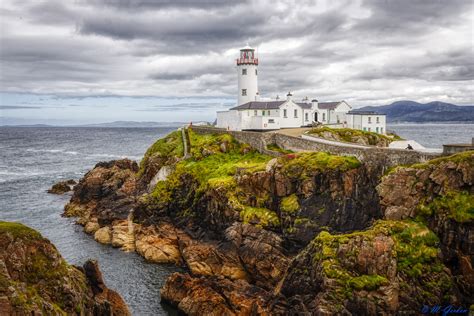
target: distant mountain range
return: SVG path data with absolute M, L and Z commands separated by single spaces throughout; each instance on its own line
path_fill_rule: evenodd
M 375 111 L 379 113 L 386 114 L 388 122 L 474 122 L 474 106 L 458 106 L 453 104 L 436 101 L 430 102 L 425 104 L 406 100 L 408 101 L 398 101 L 388 105 L 378 106 L 368 106 L 353 110 L 356 111 Z

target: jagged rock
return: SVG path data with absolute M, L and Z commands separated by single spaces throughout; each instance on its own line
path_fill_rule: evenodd
M 221 276 L 227 277 L 231 279 L 248 279 L 247 274 L 240 262 L 239 257 L 236 251 L 233 247 L 229 247 L 223 246 L 219 247 L 215 244 L 199 242 L 189 240 L 185 242 L 181 241 L 180 245 L 183 258 L 192 274 L 196 275 Z
M 136 183 L 136 173 L 138 169 L 137 163 L 127 159 L 105 162 L 100 162 L 90 171 L 84 176 L 74 188 L 74 192 L 70 201 L 65 207 L 64 215 L 81 217 L 79 223 L 84 225 L 88 222 L 90 217 L 97 219 L 100 226 L 110 225 L 115 220 L 126 220 L 135 203 Z
M 181 256 L 178 243 L 178 238 L 188 238 L 184 233 L 178 230 L 170 223 L 162 222 L 162 224 L 145 227 L 141 227 L 137 230 L 135 243 L 137 252 L 150 262 L 159 263 L 179 263 L 181 259 Z
M 72 191 L 74 186 L 77 184 L 75 180 L 71 179 L 69 180 L 61 181 L 53 185 L 47 192 L 53 194 L 63 194 Z
M 271 288 L 277 284 L 283 276 L 288 266 L 289 260 L 282 245 L 283 241 L 281 237 L 272 232 L 250 225 L 236 223 L 226 230 L 226 236 L 237 248 L 237 252 L 243 265 L 257 285 L 266 288 Z
M 212 277 L 204 278 L 194 278 L 187 274 L 173 273 L 168 279 L 161 291 L 161 299 L 175 306 L 181 311 L 188 315 L 278 315 L 283 314 L 285 309 L 287 308 L 286 303 L 282 297 L 276 296 L 257 287 L 249 284 L 243 280 L 230 281 L 229 279 Z
M 111 243 L 113 247 L 118 247 L 125 251 L 135 251 L 135 231 L 138 225 L 133 223 L 131 220 L 121 220 L 113 223 L 112 230 Z
M 0 222 L 0 314 L 5 315 L 116 315 L 124 316 L 130 314 L 126 305 L 118 293 L 112 290 L 108 289 L 103 280 L 97 263 L 92 261 L 86 262 L 83 268 L 77 268 L 66 263 L 54 246 L 37 232 L 27 227 L 17 223 Z

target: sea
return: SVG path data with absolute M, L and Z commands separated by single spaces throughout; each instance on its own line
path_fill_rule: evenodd
M 98 162 L 116 159 L 127 158 L 139 161 L 147 149 L 153 142 L 167 134 L 178 127 L 142 128 L 59 127 L 0 127 L 0 220 L 21 222 L 36 229 L 53 242 L 66 260 L 72 264 L 80 265 L 90 258 L 98 260 L 107 285 L 121 294 L 134 315 L 176 315 L 176 310 L 160 303 L 160 289 L 169 275 L 180 269 L 173 265 L 161 265 L 148 263 L 135 253 L 128 253 L 95 242 L 92 237 L 84 233 L 81 226 L 74 224 L 74 219 L 62 217 L 63 208 L 71 196 L 67 194 L 60 196 L 46 193 L 47 189 L 60 180 L 80 178 Z M 472 124 L 393 124 L 386 127 L 407 139 L 412 139 L 429 148 L 441 148 L 443 143 L 469 143 L 474 135 L 474 121 Z

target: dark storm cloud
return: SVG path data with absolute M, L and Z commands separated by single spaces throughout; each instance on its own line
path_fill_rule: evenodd
M 0 11 L 2 75 L 0 81 L 2 91 L 38 93 L 56 93 L 62 96 L 137 96 L 184 97 L 189 96 L 210 97 L 221 96 L 234 97 L 236 93 L 236 74 L 234 65 L 237 49 L 247 42 L 258 47 L 260 60 L 259 71 L 259 88 L 264 96 L 284 95 L 289 91 L 322 99 L 348 99 L 352 102 L 370 102 L 374 100 L 396 99 L 397 95 L 410 92 L 415 83 L 414 99 L 455 95 L 453 102 L 471 103 L 474 74 L 472 43 L 472 0 L 409 0 L 317 1 L 313 0 L 289 1 L 132 0 L 20 1 L 7 0 Z M 194 108 L 192 104 L 176 105 L 177 109 Z

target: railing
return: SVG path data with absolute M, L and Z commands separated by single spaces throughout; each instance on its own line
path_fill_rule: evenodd
M 258 58 L 238 58 L 237 60 L 236 58 L 237 65 L 244 64 L 253 64 L 258 65 Z

